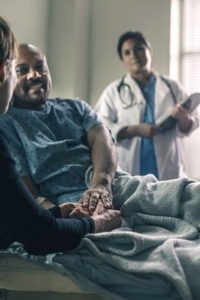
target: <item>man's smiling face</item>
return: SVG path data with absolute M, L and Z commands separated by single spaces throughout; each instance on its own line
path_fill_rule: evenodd
M 14 104 L 19 107 L 29 108 L 33 108 L 44 104 L 48 97 L 52 82 L 48 66 L 46 60 L 45 56 L 34 46 L 27 44 L 23 44 L 19 46 L 18 53 L 16 68 L 17 78 L 17 84 L 14 93 Z

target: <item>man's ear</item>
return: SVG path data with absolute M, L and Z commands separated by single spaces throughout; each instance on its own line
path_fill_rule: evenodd
M 5 79 L 6 75 L 6 66 L 8 62 L 8 61 L 6 58 L 4 61 L 0 63 L 0 83 L 3 83 Z

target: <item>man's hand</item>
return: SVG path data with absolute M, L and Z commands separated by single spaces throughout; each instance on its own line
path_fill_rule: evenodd
M 83 206 L 84 209 L 87 209 L 90 214 L 94 213 L 97 207 L 97 205 L 100 201 L 102 203 L 104 208 L 107 209 L 111 209 L 112 207 L 112 200 L 113 198 L 111 190 L 102 186 L 96 187 L 91 187 L 83 193 L 81 197 L 80 202 Z

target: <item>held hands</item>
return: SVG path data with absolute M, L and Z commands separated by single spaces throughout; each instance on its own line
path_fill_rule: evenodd
M 94 232 L 96 233 L 114 230 L 115 229 L 119 227 L 120 227 L 122 220 L 120 211 L 116 210 L 106 209 L 102 201 L 103 200 L 99 200 L 96 206 L 96 208 L 91 218 L 94 220 L 95 224 L 95 230 Z
M 113 208 L 112 207 L 112 200 L 113 198 L 111 190 L 107 187 L 105 187 L 101 185 L 93 187 L 92 186 L 82 194 L 80 201 L 81 205 L 82 204 L 84 209 L 85 209 L 91 214 L 95 211 L 99 202 L 102 202 L 104 208 L 109 209 Z
M 158 125 L 146 123 L 142 123 L 138 125 L 138 135 L 144 137 L 151 138 L 158 134 L 160 131 L 160 126 Z
M 60 204 L 59 207 L 61 214 L 61 218 L 79 218 L 90 217 L 88 210 L 83 208 L 82 204 L 76 202 L 76 203 L 71 202 L 67 202 L 67 203 Z
M 91 216 L 88 210 L 89 209 L 84 209 L 81 203 L 66 203 L 59 205 L 59 206 L 61 213 L 61 217 L 64 218 L 79 218 L 90 217 L 94 220 L 95 224 L 95 231 L 93 232 L 97 233 L 105 231 L 110 231 L 119 227 L 120 227 L 121 223 L 121 215 L 120 211 L 116 210 L 109 210 L 111 209 L 106 210 L 101 200 L 100 200 L 97 205 L 94 213 L 92 217 Z
M 58 205 L 61 213 L 61 218 L 78 218 L 91 217 L 91 215 L 95 216 L 103 213 L 107 210 L 104 205 L 102 201 L 103 200 L 99 200 L 97 204 L 96 203 L 95 211 L 90 212 L 88 211 L 88 207 L 84 208 L 82 203 L 78 202 L 69 202 Z
M 95 233 L 110 231 L 119 227 L 120 227 L 122 221 L 120 211 L 116 210 L 107 210 L 107 211 L 101 214 L 98 214 L 92 217 L 95 223 Z

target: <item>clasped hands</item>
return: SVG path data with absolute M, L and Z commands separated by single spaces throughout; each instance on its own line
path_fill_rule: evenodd
M 90 217 L 92 216 L 101 214 L 106 211 L 110 209 L 112 209 L 112 191 L 102 186 L 98 186 L 100 187 L 91 187 L 83 193 L 79 202 L 70 202 L 59 205 L 59 206 L 61 213 L 61 217 L 64 218 L 73 218 Z
M 84 192 L 79 202 L 77 203 L 66 203 L 59 205 L 61 213 L 61 218 L 79 218 L 90 217 L 94 220 L 95 226 L 94 233 L 97 233 L 105 231 L 109 231 L 120 227 L 122 221 L 121 219 L 121 215 L 120 211 L 112 209 L 112 195 L 111 191 L 101 187 L 96 188 L 90 188 Z

